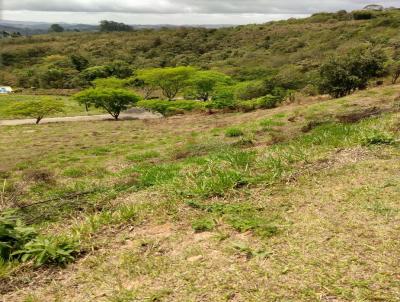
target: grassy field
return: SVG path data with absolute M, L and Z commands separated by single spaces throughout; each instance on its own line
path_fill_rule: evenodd
M 0 178 L 5 179 L 1 208 L 19 208 L 19 214 L 45 234 L 72 237 L 79 242 L 81 253 L 76 262 L 65 268 L 45 267 L 37 270 L 28 264 L 0 264 L 0 291 L 5 301 L 400 301 L 399 245 L 400 195 L 400 134 L 400 86 L 389 86 L 362 92 L 342 99 L 323 101 L 317 99 L 257 112 L 207 115 L 196 114 L 149 121 L 98 122 L 2 127 L 0 137 Z
M 72 116 L 89 115 L 103 113 L 100 109 L 90 108 L 89 112 L 86 112 L 85 107 L 78 104 L 78 102 L 66 96 L 60 96 L 48 95 L 50 96 L 42 95 L 31 95 L 13 94 L 8 95 L 0 95 L 0 119 L 11 119 L 20 118 L 19 116 L 15 116 L 12 112 L 9 111 L 9 107 L 14 104 L 20 102 L 31 100 L 39 100 L 43 98 L 52 98 L 56 100 L 61 100 L 64 104 L 64 112 L 49 116 L 51 117 Z

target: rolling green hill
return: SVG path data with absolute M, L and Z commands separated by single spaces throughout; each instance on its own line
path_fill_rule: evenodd
M 395 56 L 400 43 L 399 22 L 400 11 L 394 9 L 385 12 L 321 13 L 305 19 L 294 19 L 257 25 L 250 25 L 216 29 L 194 28 L 161 29 L 157 30 L 146 29 L 125 33 L 68 33 L 6 39 L 0 40 L 0 56 L 3 65 L 0 74 L 0 82 L 12 85 L 23 86 L 23 79 L 33 74 L 45 64 L 45 58 L 52 55 L 59 55 L 69 57 L 73 54 L 78 54 L 89 60 L 90 66 L 107 64 L 117 60 L 126 62 L 134 69 L 164 66 L 192 65 L 207 69 L 217 69 L 231 75 L 240 80 L 261 79 L 266 76 L 277 72 L 284 76 L 296 79 L 300 88 L 315 81 L 317 68 L 329 55 L 340 53 L 360 45 L 370 44 L 380 48 L 390 57 Z M 80 72 L 70 69 L 65 75 L 73 77 Z

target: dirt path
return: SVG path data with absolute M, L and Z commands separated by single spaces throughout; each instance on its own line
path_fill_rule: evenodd
M 62 122 L 67 122 L 90 121 L 97 121 L 112 120 L 113 118 L 107 114 L 102 115 L 80 116 L 64 117 L 45 118 L 41 122 L 41 124 L 53 123 Z M 141 112 L 127 112 L 120 115 L 121 120 L 146 119 L 156 119 L 162 117 L 160 115 L 145 111 Z M 36 120 L 34 119 L 13 119 L 11 120 L 0 120 L 0 126 L 26 125 L 35 124 Z

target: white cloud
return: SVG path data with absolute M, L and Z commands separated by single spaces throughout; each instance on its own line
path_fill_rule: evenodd
M 3 19 L 25 21 L 69 22 L 96 23 L 103 19 L 107 19 L 134 24 L 235 24 L 258 23 L 279 19 L 284 19 L 292 17 L 302 17 L 319 11 L 336 11 L 342 9 L 350 10 L 357 9 L 372 3 L 400 7 L 400 0 L 384 0 L 380 1 L 370 0 L 303 0 L 299 1 L 291 0 L 3 0 Z
M 50 1 L 36 0 L 4 0 L 4 9 L 12 11 L 25 10 L 34 11 L 75 12 L 114 12 L 144 14 L 164 14 L 191 13 L 210 14 L 219 13 L 223 14 L 234 13 L 282 14 L 293 14 L 310 13 L 324 10 L 355 9 L 371 3 L 377 3 L 373 0 L 367 0 L 363 1 L 355 0 L 304 0 L 300 1 L 286 0 L 113 0 L 54 0 Z M 400 5 L 400 0 L 386 0 L 379 3 L 390 6 Z

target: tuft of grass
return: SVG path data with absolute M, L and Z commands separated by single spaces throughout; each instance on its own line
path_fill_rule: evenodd
M 215 227 L 216 225 L 214 220 L 210 218 L 205 217 L 196 220 L 192 222 L 192 227 L 194 230 L 194 231 L 198 233 L 212 231 Z
M 85 169 L 72 167 L 64 170 L 63 175 L 64 176 L 72 178 L 78 178 L 82 177 L 87 173 L 83 170 Z
M 379 145 L 391 145 L 395 143 L 395 140 L 393 136 L 387 133 L 378 132 L 375 132 L 371 133 L 367 133 L 362 139 L 362 145 L 366 146 Z
M 265 119 L 260 122 L 260 126 L 261 126 L 265 129 L 271 129 L 272 127 L 283 126 L 285 125 L 285 123 L 281 121 L 277 121 L 272 119 L 267 118 L 269 119 Z
M 226 130 L 225 135 L 227 137 L 239 137 L 244 135 L 244 133 L 241 129 L 237 128 L 230 128 Z
M 258 209 L 249 203 L 233 204 L 227 204 L 217 203 L 209 205 L 205 205 L 196 201 L 188 201 L 187 205 L 192 208 L 205 212 L 210 213 L 220 218 L 237 231 L 241 233 L 251 231 L 262 238 L 268 238 L 276 235 L 279 231 L 278 227 L 275 224 L 276 217 L 267 217 Z

